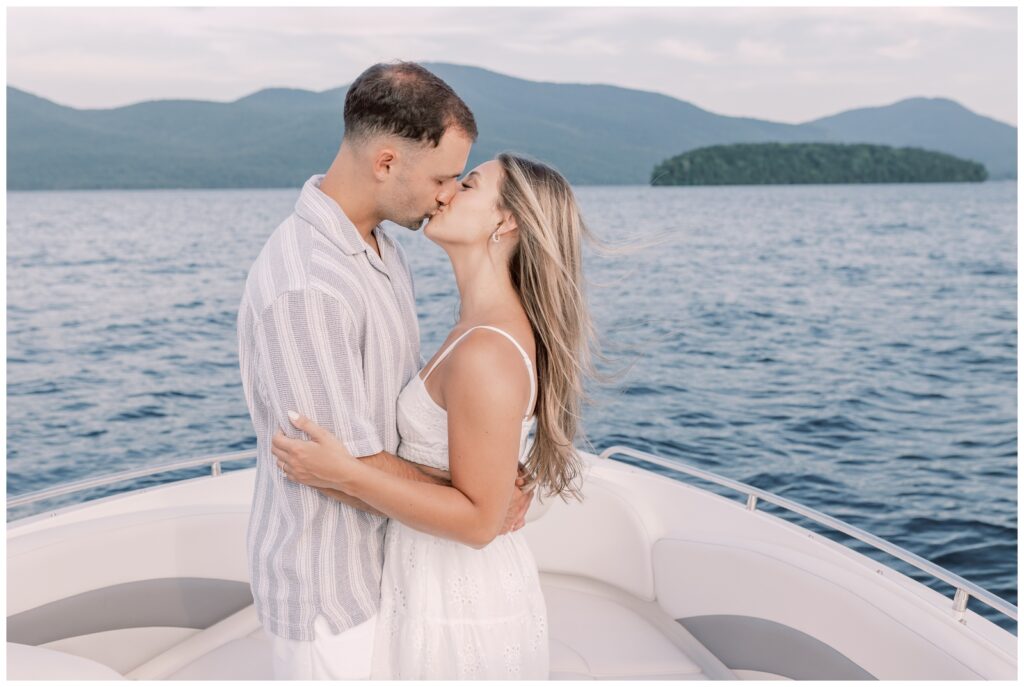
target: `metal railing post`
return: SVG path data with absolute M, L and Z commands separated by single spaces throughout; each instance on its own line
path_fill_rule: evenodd
M 232 453 L 185 460 L 180 462 L 130 470 L 108 475 L 104 475 L 14 497 L 7 500 L 7 509 L 93 488 L 176 470 L 210 465 L 213 477 L 221 474 L 221 463 L 255 458 L 255 450 Z

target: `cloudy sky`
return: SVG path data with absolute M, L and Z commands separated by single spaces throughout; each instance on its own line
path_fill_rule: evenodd
M 1017 125 L 1017 11 L 1014 7 L 798 8 L 515 8 L 207 8 L 7 9 L 7 83 L 72 107 L 112 107 L 150 99 L 183 98 L 230 101 L 265 87 L 280 86 L 322 90 L 346 84 L 369 64 L 396 58 L 469 64 L 532 80 L 611 84 L 669 94 L 716 113 L 796 123 L 859 106 L 883 105 L 911 96 L 948 97 L 981 114 Z

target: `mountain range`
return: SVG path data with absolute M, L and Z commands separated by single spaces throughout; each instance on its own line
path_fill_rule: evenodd
M 452 86 L 474 112 L 480 133 L 466 169 L 509 149 L 550 162 L 576 184 L 648 184 L 653 167 L 666 159 L 703 146 L 737 143 L 790 142 L 868 143 L 920 147 L 983 163 L 992 179 L 1016 178 L 1017 128 L 975 113 L 950 99 L 913 97 L 885 106 L 859 108 L 798 124 L 720 115 L 667 95 L 613 86 L 553 83 L 529 81 L 470 66 L 441 63 L 423 63 Z M 325 170 L 335 154 L 343 132 L 342 111 L 347 86 L 319 92 L 278 88 L 266 89 L 234 101 L 161 100 L 108 109 L 78 109 L 61 105 L 8 85 L 8 189 L 187 188 L 299 187 L 310 175 Z

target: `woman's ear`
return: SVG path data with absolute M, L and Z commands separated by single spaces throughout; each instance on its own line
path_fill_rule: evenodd
M 502 219 L 500 231 L 499 232 L 499 237 L 503 236 L 510 232 L 514 231 L 518 228 L 514 217 L 510 213 Z

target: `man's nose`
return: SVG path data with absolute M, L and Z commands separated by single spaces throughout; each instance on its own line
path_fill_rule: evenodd
M 453 182 L 449 184 L 445 184 L 440 192 L 436 197 L 437 202 L 442 205 L 447 205 L 454 196 L 457 188 L 457 182 Z

